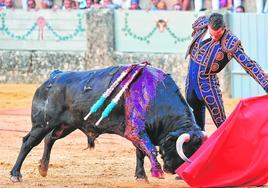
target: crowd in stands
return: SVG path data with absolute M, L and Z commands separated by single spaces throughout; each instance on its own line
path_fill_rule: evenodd
M 24 9 L 47 9 L 51 8 L 56 10 L 57 9 L 64 9 L 68 10 L 75 9 L 84 9 L 93 8 L 97 9 L 104 8 L 114 9 L 137 10 L 141 9 L 139 0 L 21 0 L 21 7 Z M 211 0 L 210 7 L 205 6 L 205 0 L 174 0 L 174 4 L 168 7 L 165 0 L 147 0 L 151 1 L 148 7 L 144 9 L 148 11 L 161 10 L 170 10 L 185 11 L 189 10 L 202 11 L 207 9 L 216 10 L 225 9 L 230 11 L 239 13 L 241 12 L 245 12 L 245 9 L 243 5 L 243 0 Z M 256 4 L 256 13 L 268 13 L 268 0 L 255 0 Z M 0 9 L 15 8 L 15 0 L 0 0 Z

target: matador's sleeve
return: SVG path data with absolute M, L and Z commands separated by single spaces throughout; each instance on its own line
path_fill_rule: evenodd
M 246 71 L 249 75 L 253 78 L 263 87 L 267 94 L 268 92 L 268 82 L 265 78 L 264 76 L 264 72 L 262 68 L 261 68 L 259 64 L 258 64 L 254 61 L 249 58 L 245 53 L 243 48 L 242 48 L 241 44 L 239 44 L 233 55 L 233 56 L 236 60 Z
M 198 30 L 202 29 L 208 26 L 208 20 L 206 16 L 202 16 L 200 17 L 196 20 L 194 22 L 192 25 L 193 32 L 192 33 L 192 38 L 198 31 Z

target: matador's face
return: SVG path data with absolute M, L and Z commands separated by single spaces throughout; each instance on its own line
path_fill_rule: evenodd
M 220 39 L 222 36 L 225 30 L 225 28 L 222 28 L 222 27 L 217 30 L 211 29 L 213 28 L 209 25 L 208 24 L 208 28 L 211 38 L 216 41 Z

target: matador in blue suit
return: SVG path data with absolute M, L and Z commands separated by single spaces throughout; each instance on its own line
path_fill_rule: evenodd
M 225 121 L 226 117 L 223 104 L 222 95 L 217 74 L 226 66 L 229 61 L 233 58 L 244 68 L 246 72 L 262 86 L 267 93 L 268 91 L 268 85 L 267 76 L 259 65 L 245 54 L 239 39 L 230 32 L 226 27 L 222 15 L 218 13 L 212 13 L 209 17 L 203 16 L 196 20 L 193 25 L 192 41 L 186 54 L 186 58 L 189 54 L 190 59 L 187 78 L 186 81 L 186 99 L 193 111 L 197 123 L 204 131 L 205 119 L 205 108 L 207 107 L 217 128 Z

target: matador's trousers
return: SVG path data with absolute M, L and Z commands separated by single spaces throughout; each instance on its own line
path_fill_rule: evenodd
M 218 78 L 216 74 L 212 75 L 205 75 L 199 74 L 203 72 L 202 68 L 195 63 L 190 66 L 190 74 L 188 74 L 186 85 L 186 99 L 193 111 L 194 116 L 197 123 L 203 131 L 204 130 L 205 122 L 205 108 L 208 109 L 215 124 L 218 127 L 225 121 L 226 117 L 223 104 L 222 95 L 220 90 Z

